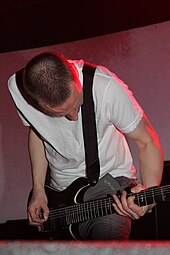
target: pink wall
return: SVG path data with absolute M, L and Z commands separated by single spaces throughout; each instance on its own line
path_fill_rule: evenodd
M 169 90 L 170 74 L 170 21 L 158 24 L 94 38 L 41 48 L 0 54 L 0 73 L 1 77 L 0 96 L 1 97 L 0 104 L 1 119 L 0 126 L 0 204 L 0 222 L 13 219 L 22 219 L 26 218 L 26 206 L 27 196 L 31 186 L 31 177 L 30 166 L 27 147 L 27 128 L 23 127 L 17 114 L 7 89 L 7 81 L 10 75 L 21 67 L 33 56 L 39 52 L 46 50 L 57 50 L 62 52 L 66 57 L 76 59 L 82 58 L 85 60 L 108 67 L 127 83 L 146 112 L 152 123 L 159 135 L 161 140 L 165 156 L 165 160 L 170 160 L 170 143 L 169 139 L 170 119 L 170 102 L 169 98 L 170 94 Z M 138 167 L 135 147 L 131 147 L 134 157 L 135 166 Z

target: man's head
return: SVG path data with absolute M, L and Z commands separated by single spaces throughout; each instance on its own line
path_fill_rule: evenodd
M 77 111 L 82 103 L 82 88 L 79 80 L 77 71 L 73 64 L 67 61 L 65 57 L 59 53 L 49 52 L 45 52 L 36 56 L 30 60 L 24 69 L 23 76 L 23 86 L 24 96 L 28 103 L 37 109 L 48 115 L 53 116 L 65 116 L 74 120 L 77 120 L 76 116 L 71 117 L 70 113 L 78 113 Z

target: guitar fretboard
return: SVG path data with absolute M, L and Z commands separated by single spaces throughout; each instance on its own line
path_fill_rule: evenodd
M 134 202 L 140 206 L 148 205 L 150 204 L 162 202 L 167 201 L 169 198 L 170 200 L 170 185 L 166 185 L 168 186 L 156 187 L 152 187 L 142 191 L 136 194 L 135 193 L 135 198 Z M 131 193 L 130 195 L 132 195 Z

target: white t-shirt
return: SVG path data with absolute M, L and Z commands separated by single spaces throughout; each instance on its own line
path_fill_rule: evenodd
M 125 138 L 122 133 L 128 133 L 134 130 L 139 123 L 143 115 L 143 111 L 135 99 L 132 93 L 124 83 L 113 73 L 101 66 L 97 66 L 95 73 L 93 84 L 93 95 L 96 120 L 98 145 L 100 164 L 100 177 L 104 176 L 106 173 L 110 173 L 114 177 L 121 176 L 125 176 L 133 179 L 135 170 L 133 164 L 131 155 Z M 64 117 L 51 117 L 46 115 L 35 109 L 24 100 L 17 87 L 16 83 L 15 74 L 9 78 L 8 84 L 10 92 L 25 126 L 26 125 L 32 125 L 39 133 L 44 143 L 46 156 L 49 162 L 49 165 L 51 169 L 51 185 L 59 190 L 63 190 L 79 177 L 86 176 L 85 163 L 84 143 L 83 139 L 82 128 L 81 109 L 78 115 L 78 121 L 70 121 Z M 70 61 L 70 62 L 74 63 L 79 73 L 79 78 L 82 85 L 83 82 L 82 68 L 84 63 L 83 60 L 77 61 Z

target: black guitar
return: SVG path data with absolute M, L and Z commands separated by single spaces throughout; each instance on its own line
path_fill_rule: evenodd
M 49 186 L 45 186 L 46 193 L 48 198 L 48 204 L 50 211 L 49 217 L 47 221 L 43 223 L 43 224 L 39 230 L 47 235 L 47 238 L 52 239 L 81 239 L 78 233 L 78 223 L 86 221 L 95 218 L 100 217 L 114 213 L 114 209 L 112 205 L 113 201 L 113 196 L 109 195 L 103 198 L 93 200 L 89 201 L 83 201 L 83 197 L 89 186 L 87 182 L 87 179 L 82 177 L 76 180 L 67 188 L 63 191 L 59 192 Z M 135 194 L 130 193 L 126 196 L 135 196 L 134 202 L 140 206 L 166 201 L 170 200 L 170 185 L 159 187 L 152 187 Z M 120 196 L 121 194 L 116 193 Z

